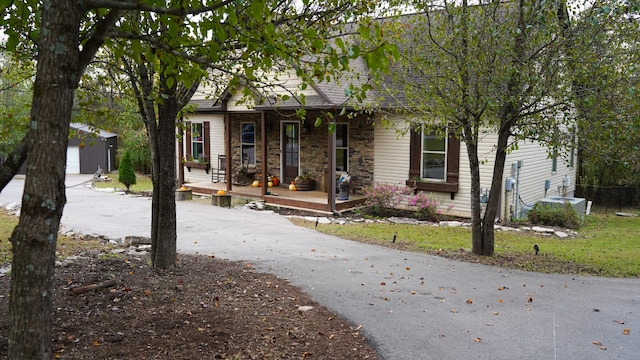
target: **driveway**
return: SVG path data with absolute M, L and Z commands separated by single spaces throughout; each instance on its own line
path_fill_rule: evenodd
M 213 255 L 219 258 L 249 262 L 262 271 L 273 273 L 302 288 L 317 301 L 361 327 L 361 331 L 377 348 L 382 359 L 637 359 L 640 352 L 640 280 L 538 274 L 454 261 L 431 256 L 399 251 L 345 240 L 292 225 L 285 217 L 267 212 L 219 208 L 200 202 L 177 202 L 178 222 L 178 252 L 183 253 Z M 80 185 L 88 176 L 68 176 L 67 202 L 62 220 L 65 229 L 117 239 L 129 235 L 149 236 L 151 199 L 95 191 Z M 0 206 L 19 202 L 24 179 L 13 180 L 0 195 Z

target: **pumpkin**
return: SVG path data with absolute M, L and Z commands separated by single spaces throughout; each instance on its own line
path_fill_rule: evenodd
M 253 187 L 258 187 L 260 184 L 261 183 L 257 180 L 254 180 L 252 184 Z
M 289 186 L 289 190 L 294 191 L 296 190 L 296 187 L 293 181 Z
M 225 195 L 226 195 L 226 191 L 222 190 L 218 190 L 216 194 L 220 196 Z
M 277 177 L 273 176 L 272 178 L 273 186 L 276 186 L 276 188 L 279 184 L 279 179 Z
M 273 187 L 274 185 L 275 184 L 271 181 L 270 180 L 267 184 L 268 187 Z

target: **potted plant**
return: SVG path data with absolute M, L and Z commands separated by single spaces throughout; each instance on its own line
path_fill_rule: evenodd
M 295 186 L 298 191 L 306 191 L 315 190 L 315 179 L 312 178 L 308 173 L 309 172 L 304 171 L 301 175 L 297 176 L 294 181 L 295 182 Z
M 192 167 L 193 168 L 202 169 L 208 174 L 209 170 L 209 162 L 207 157 L 202 154 L 200 154 L 200 156 L 196 159 L 195 159 L 191 156 L 183 158 L 183 165 L 188 168 L 186 169 L 190 172 Z

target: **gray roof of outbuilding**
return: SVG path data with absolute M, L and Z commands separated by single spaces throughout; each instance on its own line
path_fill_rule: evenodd
M 98 137 L 107 138 L 117 137 L 117 134 L 105 130 L 94 128 L 88 125 L 79 123 L 70 123 L 70 128 L 81 131 L 89 133 L 96 133 Z

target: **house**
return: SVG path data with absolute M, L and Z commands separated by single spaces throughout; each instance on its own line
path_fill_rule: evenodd
M 247 100 L 242 98 L 240 89 L 230 90 L 215 100 L 207 99 L 205 88 L 191 100 L 197 110 L 186 117 L 182 142 L 178 145 L 180 182 L 187 182 L 197 192 L 212 193 L 214 188 L 223 186 L 229 193 L 248 194 L 251 190 L 238 186 L 249 184 L 244 179 L 257 179 L 262 186 L 256 194 L 268 204 L 298 207 L 328 212 L 345 210 L 362 204 L 363 188 L 382 183 L 407 186 L 428 194 L 439 202 L 441 212 L 470 218 L 471 179 L 465 144 L 453 136 L 443 137 L 407 130 L 402 113 L 363 112 L 351 105 L 343 87 L 338 84 L 324 83 L 304 88 L 295 76 L 284 74 L 283 88 L 305 94 L 306 121 L 301 121 L 294 113 L 302 106 L 294 100 L 279 101 L 277 89 L 272 94 Z M 532 204 L 545 197 L 559 195 L 572 196 L 575 188 L 574 150 L 567 161 L 555 153 L 550 156 L 547 147 L 533 141 L 520 141 L 517 149 L 507 155 L 498 214 L 501 219 L 522 216 Z M 497 135 L 486 131 L 479 146 L 482 195 L 486 197 L 491 184 Z M 286 186 L 302 173 L 308 173 L 316 182 L 317 198 L 313 200 L 303 192 L 290 192 Z M 336 179 L 347 172 L 351 177 L 348 200 L 336 199 Z M 276 176 L 282 184 L 275 189 L 266 187 L 267 179 L 262 174 Z M 335 139 L 329 128 L 331 121 L 335 122 Z M 315 118 L 324 119 L 318 127 L 312 124 Z M 356 63 L 357 70 L 366 72 L 362 63 Z
M 335 160 L 330 156 L 333 138 L 326 119 L 317 127 L 308 120 L 302 121 L 294 115 L 299 105 L 292 102 L 277 105 L 253 103 L 248 105 L 240 103 L 240 91 L 226 94 L 215 102 L 202 96 L 192 98 L 192 103 L 197 105 L 197 110 L 185 119 L 184 132 L 178 145 L 180 182 L 187 183 L 197 192 L 210 194 L 220 187 L 230 193 L 259 196 L 268 204 L 296 207 L 328 212 L 349 209 L 362 203 L 363 188 L 378 183 L 396 184 L 416 188 L 427 193 L 441 204 L 439 210 L 460 216 L 470 217 L 470 176 L 465 144 L 454 137 L 443 139 L 410 131 L 402 132 L 397 131 L 403 122 L 402 116 L 386 117 L 384 123 L 396 121 L 397 127 L 383 126 L 382 115 L 360 112 L 349 106 L 347 114 L 337 115 L 347 100 L 327 83 L 307 91 L 306 98 L 307 119 L 323 118 L 329 111 L 335 114 Z M 499 214 L 501 218 L 520 213 L 541 198 L 558 195 L 573 195 L 575 172 L 572 155 L 569 163 L 557 155 L 549 157 L 547 148 L 535 142 L 521 142 L 518 149 L 508 155 L 503 179 Z M 481 167 L 481 185 L 483 189 L 489 189 L 493 169 L 494 147 L 498 135 L 486 133 L 478 151 L 483 155 Z M 288 185 L 301 173 L 307 173 L 316 180 L 315 192 L 316 198 L 312 201 L 307 193 L 288 191 Z M 331 180 L 347 172 L 352 176 L 349 201 L 336 201 Z M 239 174 L 262 180 L 261 173 L 280 178 L 280 186 L 273 188 L 263 187 L 251 189 L 248 181 L 240 182 Z M 422 149 L 423 144 L 428 144 L 428 151 Z M 426 181 L 415 182 L 416 177 Z M 330 169 L 335 166 L 335 175 Z

